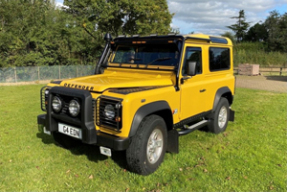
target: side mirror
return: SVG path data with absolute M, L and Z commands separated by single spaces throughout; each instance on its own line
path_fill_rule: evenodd
M 196 62 L 194 61 L 188 61 L 187 66 L 188 64 L 187 69 L 187 75 L 191 76 L 195 76 L 196 74 Z

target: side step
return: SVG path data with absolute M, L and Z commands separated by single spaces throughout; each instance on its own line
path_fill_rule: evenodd
M 179 135 L 185 135 L 192 132 L 205 126 L 208 125 L 209 121 L 207 120 L 203 120 L 199 122 L 193 125 L 192 125 L 189 127 L 183 129 L 178 132 Z

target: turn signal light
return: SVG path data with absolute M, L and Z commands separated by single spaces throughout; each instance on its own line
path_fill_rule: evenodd
M 116 122 L 120 122 L 121 120 L 121 118 L 120 117 L 116 117 L 115 120 Z
M 146 41 L 132 41 L 132 44 L 146 44 Z

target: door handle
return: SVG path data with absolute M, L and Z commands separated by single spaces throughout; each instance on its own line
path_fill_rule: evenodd
M 200 92 L 201 93 L 206 91 L 206 89 L 201 89 Z

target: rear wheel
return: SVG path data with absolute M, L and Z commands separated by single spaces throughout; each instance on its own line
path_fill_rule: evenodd
M 211 116 L 210 122 L 208 126 L 208 131 L 209 131 L 216 134 L 220 133 L 225 131 L 228 124 L 229 116 L 229 104 L 227 99 L 222 97 L 219 102 L 214 112 L 212 118 Z
M 165 122 L 160 116 L 152 115 L 145 118 L 142 122 L 136 134 L 132 139 L 132 141 L 129 147 L 126 151 L 126 158 L 129 169 L 133 172 L 143 175 L 147 175 L 152 173 L 157 170 L 160 165 L 163 161 L 166 150 L 167 144 L 167 131 Z
M 77 139 L 71 137 L 57 132 L 54 132 L 53 135 L 53 137 L 57 145 L 59 145 L 59 146 L 64 148 L 69 149 L 73 148 L 81 144 L 81 141 Z

